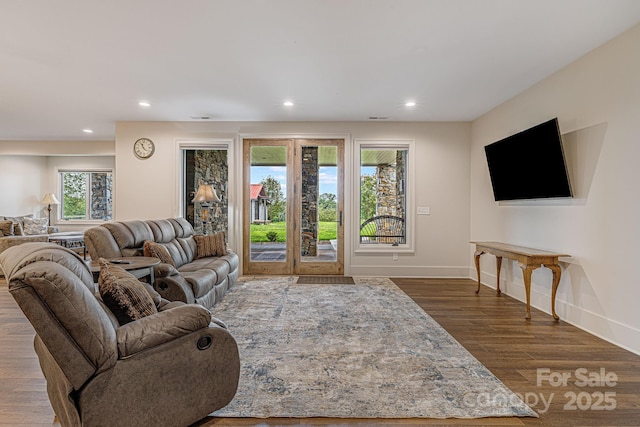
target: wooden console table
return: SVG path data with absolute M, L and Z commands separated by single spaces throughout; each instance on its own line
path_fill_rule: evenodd
M 551 307 L 553 318 L 559 321 L 559 317 L 555 311 L 555 304 L 556 292 L 560 281 L 561 273 L 561 269 L 558 263 L 558 258 L 571 256 L 566 254 L 555 253 L 497 242 L 470 242 L 476 244 L 476 250 L 474 255 L 477 274 L 478 290 L 477 288 L 476 293 L 480 292 L 480 256 L 485 253 L 493 254 L 496 258 L 497 276 L 497 295 L 501 295 L 500 286 L 500 272 L 503 257 L 517 261 L 522 270 L 526 296 L 526 319 L 531 319 L 530 306 L 530 294 L 532 271 L 542 266 L 549 268 L 553 274 L 553 278 L 551 300 Z

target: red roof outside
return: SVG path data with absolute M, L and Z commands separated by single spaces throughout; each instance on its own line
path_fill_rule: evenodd
M 263 198 L 264 199 L 268 198 L 262 184 L 251 184 L 251 195 L 250 200 L 255 200 L 259 198 Z

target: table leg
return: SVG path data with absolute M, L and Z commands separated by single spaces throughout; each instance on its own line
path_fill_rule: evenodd
M 149 270 L 149 276 L 150 284 L 153 288 L 155 281 L 154 272 L 154 268 L 152 267 L 150 267 Z
M 536 268 L 535 266 L 519 264 L 523 272 L 523 277 L 525 289 L 526 297 L 526 319 L 529 320 L 531 319 L 530 306 L 530 295 L 531 283 L 532 271 Z
M 485 252 L 476 250 L 474 254 L 476 271 L 477 273 L 477 282 L 478 286 L 476 292 L 476 294 L 478 294 L 480 290 L 481 283 L 480 278 L 480 256 Z
M 552 270 L 553 274 L 552 290 L 551 301 L 551 306 L 552 314 L 553 318 L 557 321 L 559 320 L 559 316 L 555 313 L 555 301 L 557 289 L 560 281 L 561 271 L 560 265 L 555 264 L 550 265 L 544 265 L 548 268 Z
M 500 278 L 502 261 L 502 257 L 500 256 L 496 256 L 497 277 L 497 294 L 498 296 L 501 295 L 500 284 Z

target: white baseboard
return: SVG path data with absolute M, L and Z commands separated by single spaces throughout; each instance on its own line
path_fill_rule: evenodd
M 568 323 L 604 340 L 629 351 L 640 355 L 640 330 L 598 314 L 562 300 L 557 297 L 555 304 L 556 313 L 560 316 L 560 321 Z M 538 290 L 541 288 L 531 285 L 531 306 L 546 313 L 551 314 L 551 295 Z M 507 295 L 526 304 L 524 284 L 520 282 L 509 281 L 508 287 L 503 286 L 501 277 L 501 291 Z M 496 276 L 490 272 L 481 271 L 481 283 L 490 289 L 496 289 Z M 469 271 L 469 278 L 477 280 L 475 268 L 471 267 Z M 523 308 L 523 320 L 525 312 Z

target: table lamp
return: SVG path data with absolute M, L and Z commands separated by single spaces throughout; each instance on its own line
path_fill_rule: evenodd
M 50 217 L 52 208 L 51 205 L 57 205 L 61 203 L 59 201 L 53 193 L 48 193 L 43 196 L 43 198 L 41 202 L 42 204 L 46 204 L 49 206 L 47 207 L 48 213 L 48 224 L 51 225 L 51 221 Z
M 201 217 L 203 222 L 208 220 L 209 208 L 211 202 L 219 202 L 220 200 L 217 195 L 212 185 L 208 184 L 200 184 L 196 194 L 192 201 L 194 202 L 202 203 Z

